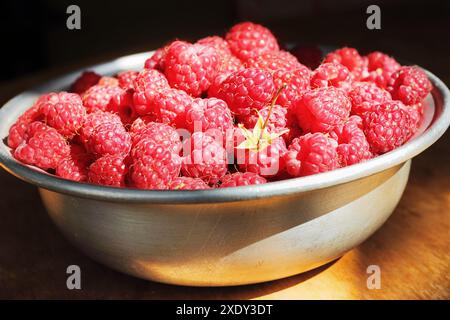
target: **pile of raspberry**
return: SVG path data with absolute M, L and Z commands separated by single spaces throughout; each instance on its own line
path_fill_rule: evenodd
M 14 157 L 21 162 L 69 180 L 106 186 L 166 190 L 190 190 L 242 186 L 321 173 L 365 161 L 401 146 L 415 133 L 422 119 L 424 98 L 431 92 L 432 85 L 423 71 L 416 66 L 402 66 L 393 58 L 379 51 L 361 55 L 356 49 L 345 47 L 327 54 L 316 68 L 312 69 L 293 53 L 281 49 L 275 36 L 264 26 L 244 21 L 232 27 L 224 37 L 210 36 L 193 43 L 176 40 L 155 51 L 146 61 L 142 70 L 128 70 L 112 76 L 103 76 L 91 71 L 84 72 L 66 92 L 53 92 L 42 95 L 16 122 L 9 130 L 8 144 Z

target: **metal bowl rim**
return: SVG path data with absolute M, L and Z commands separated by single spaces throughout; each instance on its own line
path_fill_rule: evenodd
M 59 178 L 18 162 L 11 156 L 10 149 L 4 143 L 0 143 L 0 164 L 4 169 L 23 180 L 45 189 L 60 193 L 91 199 L 118 202 L 150 203 L 169 204 L 230 202 L 248 200 L 307 192 L 324 188 L 360 179 L 388 169 L 409 160 L 430 146 L 443 135 L 450 123 L 450 92 L 444 83 L 432 73 L 424 69 L 434 87 L 432 94 L 435 104 L 434 119 L 421 135 L 409 141 L 402 146 L 392 151 L 362 163 L 327 172 L 305 177 L 294 178 L 257 185 L 238 187 L 190 191 L 182 190 L 142 190 L 130 188 L 117 188 L 80 183 Z M 8 101 L 0 110 L 0 131 L 4 131 L 6 125 L 10 125 L 12 121 L 6 121 L 9 111 L 15 108 L 17 102 L 27 95 L 39 90 L 50 91 L 60 83 L 77 76 L 82 70 L 105 67 L 119 60 L 117 59 L 105 63 L 84 68 L 60 77 L 20 94 Z M 118 59 L 140 57 L 149 53 L 139 53 Z M 438 106 L 442 110 L 437 110 Z

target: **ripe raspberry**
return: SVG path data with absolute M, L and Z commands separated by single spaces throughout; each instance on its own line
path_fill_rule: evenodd
M 56 175 L 69 180 L 76 181 L 80 182 L 87 181 L 89 166 L 93 160 L 91 156 L 83 147 L 79 145 L 74 144 L 70 146 L 70 151 L 69 156 L 61 160 L 56 168 Z
M 145 154 L 135 160 L 130 168 L 130 173 L 129 178 L 133 186 L 142 189 L 168 189 L 172 180 L 178 177 L 181 165 L 181 158 L 170 150 L 159 144 L 153 143 L 154 144 L 149 144 Z
M 135 82 L 135 91 L 133 97 L 134 106 L 136 111 L 139 115 L 145 115 L 154 113 L 153 101 L 158 92 L 164 89 L 168 89 L 170 88 L 166 78 L 162 73 L 156 70 L 150 69 L 145 69 L 136 76 Z
M 123 156 L 128 154 L 131 148 L 131 138 L 128 132 L 124 128 L 123 126 L 115 123 L 110 122 L 100 124 L 93 130 L 87 142 L 86 146 L 89 152 L 93 153 L 97 158 L 106 155 L 121 155 Z
M 366 61 L 360 55 L 356 49 L 352 48 L 345 47 L 334 51 L 330 53 L 325 57 L 324 62 L 332 62 L 341 64 L 348 68 L 349 70 L 355 78 L 356 81 L 361 78 L 363 72 L 366 67 Z
M 9 147 L 13 149 L 17 148 L 23 141 L 27 139 L 27 131 L 29 124 L 35 121 L 42 120 L 39 111 L 39 106 L 35 104 L 23 113 L 11 127 L 9 131 L 8 140 L 7 142 Z
M 214 130 L 218 130 L 218 133 L 224 135 L 228 129 L 233 128 L 233 117 L 230 110 L 224 101 L 216 98 L 210 98 L 204 99 L 198 98 L 193 100 L 191 104 L 186 107 L 186 129 L 192 133 L 196 131 L 211 132 L 212 134 Z
M 177 132 L 174 128 L 168 125 L 161 123 L 153 122 L 149 122 L 144 125 L 140 124 L 141 119 L 137 119 L 133 124 L 130 130 L 130 134 L 132 139 L 133 147 L 132 153 L 139 153 L 137 154 L 145 153 L 145 150 L 147 142 L 139 143 L 143 140 L 151 140 L 158 144 L 161 144 L 175 154 L 179 154 L 182 148 L 182 145 L 179 134 Z
M 98 83 L 98 85 L 103 86 L 119 86 L 119 82 L 117 78 L 114 77 L 104 76 L 102 77 L 101 77 Z
M 164 72 L 170 85 L 175 88 L 183 90 L 193 96 L 198 97 L 204 92 L 206 92 L 217 74 L 220 57 L 216 50 L 208 46 L 197 44 L 190 44 L 186 42 L 176 41 L 169 46 L 166 56 Z
M 339 63 L 324 63 L 319 66 L 312 74 L 311 81 L 311 88 L 318 88 L 327 87 L 331 86 L 343 89 L 344 91 L 348 91 L 350 89 L 352 81 L 352 77 L 348 68 Z
M 295 105 L 293 110 L 297 117 L 298 123 L 305 132 L 328 132 L 338 125 L 344 123 L 347 119 L 349 115 L 351 107 L 351 103 L 343 91 L 340 89 L 332 87 L 328 87 L 326 88 L 319 88 L 306 92 L 302 97 Z
M 82 126 L 86 114 L 86 110 L 79 95 L 73 93 L 62 92 L 58 93 L 50 93 L 43 95 L 37 100 L 36 105 L 39 109 L 39 113 L 43 115 L 45 122 L 50 126 L 56 129 L 59 133 L 65 137 L 70 138 L 74 136 Z
M 221 143 L 219 143 L 211 136 L 202 132 L 196 132 L 188 139 L 183 142 L 183 154 L 185 155 L 182 160 L 182 171 L 185 176 L 202 179 L 208 184 L 213 185 L 217 183 L 221 177 L 225 175 L 227 171 L 227 157 L 226 152 Z
M 142 159 L 145 156 L 151 156 L 153 151 L 157 146 L 161 146 L 166 150 L 178 155 L 182 147 L 179 137 L 177 141 L 170 140 L 163 136 L 156 133 L 152 135 L 150 134 L 141 137 L 141 139 L 136 142 L 131 151 L 131 158 L 134 160 Z
M 71 86 L 70 88 L 70 92 L 76 93 L 81 95 L 91 87 L 97 84 L 99 81 L 101 77 L 100 75 L 92 71 L 85 71 L 79 76 Z
M 259 110 L 268 105 L 275 91 L 275 86 L 272 75 L 268 72 L 260 69 L 249 68 L 232 74 L 221 83 L 216 94 L 218 98 L 224 100 L 232 111 L 238 116 L 247 117 L 253 109 Z
M 267 128 L 269 132 L 279 132 L 287 128 L 287 109 L 283 107 L 278 105 L 274 105 L 273 107 L 267 123 Z M 257 122 L 259 117 L 257 112 L 250 113 L 250 115 L 243 119 L 243 123 L 246 128 L 254 128 Z M 259 111 L 259 115 L 261 115 L 264 120 L 266 120 L 271 106 L 267 106 Z
M 89 168 L 88 175 L 88 181 L 91 183 L 101 185 L 116 187 L 126 187 L 125 179 L 128 171 L 128 167 L 126 163 L 126 160 L 123 155 L 106 155 L 101 157 L 91 164 Z
M 226 56 L 231 56 L 232 54 L 228 44 L 226 40 L 221 37 L 217 36 L 208 36 L 197 41 L 196 44 L 198 44 L 208 46 L 214 48 L 222 57 L 222 58 Z
M 120 72 L 117 76 L 118 81 L 119 85 L 122 89 L 127 90 L 134 89 L 134 82 L 137 77 L 139 73 L 138 72 L 133 70 L 129 70 L 129 71 Z
M 248 67 L 262 69 L 270 72 L 274 72 L 280 70 L 291 71 L 304 66 L 298 62 L 297 58 L 288 52 L 280 50 L 278 51 L 274 51 L 266 52 L 253 58 L 248 59 L 245 64 Z
M 172 89 L 166 89 L 161 91 L 155 95 L 153 103 L 154 105 L 154 111 L 157 121 L 174 126 L 177 128 L 184 128 L 186 124 L 186 108 L 193 102 L 193 98 L 188 95 L 184 90 Z
M 405 110 L 409 115 L 412 123 L 414 134 L 418 127 L 420 126 L 424 111 L 424 105 L 421 103 L 418 104 L 410 106 L 405 106 Z
M 109 112 L 97 111 L 87 115 L 84 122 L 82 127 L 80 130 L 80 141 L 85 145 L 86 145 L 95 128 L 101 124 L 106 123 L 113 123 L 117 125 L 122 125 L 121 121 L 119 116 Z
M 322 52 L 320 48 L 316 46 L 304 45 L 299 45 L 290 50 L 290 51 L 298 60 L 301 63 L 311 69 L 316 69 L 320 64 L 322 60 Z
M 411 136 L 414 130 L 414 124 L 409 115 L 405 110 L 405 106 L 399 101 L 387 101 L 373 107 L 371 111 L 367 112 L 362 116 L 364 127 L 364 132 L 371 147 L 371 151 L 375 154 L 381 154 L 392 150 L 404 144 Z
M 170 186 L 169 184 L 169 189 L 174 190 L 195 190 L 210 189 L 210 188 L 203 180 L 199 178 L 183 177 L 177 177 L 171 181 Z
M 164 63 L 167 50 L 169 45 L 166 46 L 158 49 L 157 49 L 150 58 L 148 58 L 145 62 L 144 68 L 147 69 L 155 69 L 160 71 L 164 70 Z
M 367 82 L 355 82 L 352 86 L 351 90 L 348 92 L 348 96 L 351 102 L 352 106 L 351 113 L 357 115 L 362 115 L 363 113 L 371 110 L 372 106 L 386 101 L 391 100 L 391 95 L 385 90 L 380 88 L 373 83 Z
M 275 87 L 279 88 L 285 85 L 285 86 L 280 95 L 277 99 L 276 103 L 286 108 L 291 108 L 294 103 L 301 97 L 303 93 L 310 89 L 310 80 L 311 72 L 307 67 L 302 66 L 294 70 L 289 71 L 279 70 L 274 72 L 273 76 Z
M 368 65 L 367 75 L 365 76 L 363 81 L 369 81 L 374 83 L 381 88 L 386 88 L 389 80 L 392 74 L 401 68 L 401 65 L 393 58 L 383 53 L 379 52 L 373 52 L 367 55 Z
M 82 96 L 83 105 L 85 106 L 88 113 L 91 113 L 97 111 L 110 111 L 111 107 L 112 100 L 115 99 L 116 100 L 116 104 L 120 105 L 122 100 L 127 99 L 127 95 L 125 91 L 121 88 L 117 86 L 113 86 L 95 85 L 87 90 Z
M 411 66 L 406 66 L 393 73 L 389 81 L 388 90 L 391 94 L 393 99 L 402 101 L 406 105 L 414 105 L 422 102 L 422 101 L 432 89 L 432 85 L 424 71 L 423 71 L 417 67 Z
M 216 76 L 211 84 L 210 88 L 208 90 L 208 97 L 218 97 L 221 86 L 221 84 L 232 74 L 236 72 L 222 72 L 224 73 L 220 73 Z
M 372 154 L 370 151 L 370 147 L 362 129 L 362 119 L 358 116 L 351 116 L 345 124 L 338 126 L 335 130 L 330 133 L 330 136 L 336 140 L 339 144 L 336 149 L 339 156 L 339 162 L 342 167 L 358 163 L 372 158 Z
M 293 140 L 289 147 L 288 151 L 285 155 L 284 159 L 286 163 L 286 170 L 291 176 L 296 177 L 305 176 L 328 171 L 333 170 L 339 167 L 339 160 L 337 152 L 336 153 L 337 142 L 329 137 L 325 134 L 318 132 L 316 133 L 309 133 Z
M 69 155 L 70 149 L 64 137 L 56 131 L 56 129 L 50 127 L 40 122 L 32 122 L 27 129 L 27 140 L 23 141 L 15 150 L 13 155 L 18 160 L 29 165 L 33 165 L 45 170 L 50 169 L 55 169 L 60 161 Z
M 273 142 L 268 146 L 259 151 L 246 149 L 236 149 L 236 158 L 239 169 L 244 172 L 252 172 L 264 177 L 274 177 L 281 174 L 285 167 L 283 157 L 287 150 L 284 140 L 281 138 L 277 138 L 271 141 Z
M 252 172 L 247 172 L 243 173 L 241 172 L 237 172 L 232 174 L 228 174 L 223 177 L 222 176 L 220 188 L 230 187 L 245 186 L 250 185 L 263 184 L 267 182 L 267 180 L 259 175 Z
M 214 82 L 215 84 L 215 79 L 222 74 L 228 74 L 240 71 L 244 69 L 245 69 L 245 67 L 243 63 L 237 58 L 234 56 L 230 55 L 221 58 L 218 65 L 217 75 L 216 75 L 211 84 L 210 89 Z
M 243 22 L 233 26 L 227 34 L 225 38 L 229 45 L 231 52 L 240 59 L 244 61 L 248 60 L 250 58 L 254 58 L 266 52 L 280 50 L 276 39 L 272 33 L 266 28 L 260 25 L 249 22 Z

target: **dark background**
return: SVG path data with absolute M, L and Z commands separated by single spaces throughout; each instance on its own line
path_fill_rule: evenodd
M 385 51 L 406 61 L 412 61 L 434 71 L 439 74 L 441 59 L 447 60 L 449 52 L 448 36 L 450 29 L 450 5 L 448 1 L 427 0 L 419 1 L 393 0 L 389 1 L 347 0 L 342 1 L 320 0 L 291 1 L 287 0 L 181 1 L 166 0 L 162 1 L 129 0 L 125 1 L 79 1 L 43 0 L 31 1 L 18 0 L 1 2 L 0 16 L 3 63 L 0 81 L 4 82 L 49 68 L 62 70 L 88 63 L 98 62 L 103 59 L 135 52 L 151 50 L 174 38 L 192 40 L 215 33 L 223 34 L 233 23 L 244 20 L 251 20 L 268 26 L 282 42 L 292 42 L 310 44 L 348 45 L 356 47 L 364 52 L 376 49 Z M 382 8 L 382 30 L 367 30 L 366 25 L 366 7 L 371 4 L 377 4 Z M 81 9 L 81 30 L 67 30 L 66 25 L 66 8 L 71 4 L 77 4 Z

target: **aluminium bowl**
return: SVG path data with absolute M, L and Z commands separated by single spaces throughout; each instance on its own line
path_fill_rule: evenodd
M 322 265 L 339 257 L 362 242 L 375 232 L 392 213 L 401 197 L 407 182 L 412 158 L 433 144 L 446 131 L 450 121 L 450 93 L 444 83 L 431 73 L 426 71 L 434 86 L 432 93 L 427 98 L 424 120 L 417 135 L 398 149 L 365 162 L 325 173 L 253 186 L 195 191 L 166 191 L 123 189 L 92 185 L 64 180 L 18 162 L 13 157 L 5 142 L 10 127 L 22 112 L 26 110 L 40 94 L 51 91 L 64 90 L 82 71 L 77 71 L 20 94 L 4 105 L 0 111 L 0 162 L 2 167 L 17 177 L 37 186 L 50 217 L 72 243 L 94 259 L 117 270 L 146 279 L 166 283 L 197 286 L 224 286 L 256 283 L 288 277 Z M 88 68 L 102 74 L 113 74 L 124 70 L 141 68 L 148 53 L 140 53 Z

